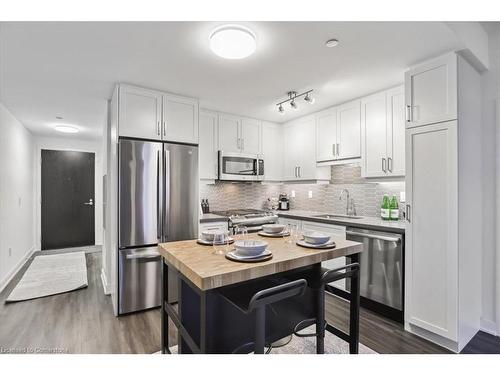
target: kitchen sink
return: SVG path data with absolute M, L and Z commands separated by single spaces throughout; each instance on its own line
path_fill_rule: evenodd
M 335 214 L 323 214 L 319 215 L 314 215 L 313 217 L 317 218 L 332 219 L 361 219 L 364 217 L 360 216 L 349 215 Z

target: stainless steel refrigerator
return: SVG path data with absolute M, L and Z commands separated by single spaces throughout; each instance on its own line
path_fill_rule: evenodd
M 139 140 L 119 139 L 119 214 L 118 242 L 119 246 L 118 273 L 118 300 L 119 314 L 123 314 L 160 306 L 161 270 L 161 262 L 157 247 L 157 243 L 191 239 L 196 239 L 198 231 L 198 146 Z M 169 296 L 173 303 L 177 298 L 177 278 L 173 276 L 168 279 Z

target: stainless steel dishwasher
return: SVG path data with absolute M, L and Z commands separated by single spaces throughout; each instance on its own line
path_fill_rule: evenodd
M 403 235 L 394 233 L 384 232 L 348 227 L 346 230 L 346 239 L 363 243 L 364 247 L 360 257 L 360 264 L 361 268 L 360 277 L 360 294 L 362 298 L 362 305 L 397 320 L 402 321 L 403 317 L 403 263 L 404 259 L 403 248 Z M 347 283 L 347 289 L 350 289 Z

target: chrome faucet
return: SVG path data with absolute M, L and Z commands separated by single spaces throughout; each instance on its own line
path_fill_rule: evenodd
M 345 192 L 346 196 L 346 215 L 350 216 L 354 216 L 356 215 L 356 211 L 353 198 L 350 198 L 350 194 L 348 189 L 343 189 L 340 194 L 339 196 L 339 200 L 342 200 L 342 197 Z

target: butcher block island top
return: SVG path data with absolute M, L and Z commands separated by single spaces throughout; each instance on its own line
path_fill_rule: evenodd
M 273 258 L 265 262 L 253 263 L 241 263 L 228 260 L 222 255 L 216 255 L 212 246 L 199 245 L 195 240 L 182 241 L 163 243 L 159 245 L 159 251 L 165 262 L 183 275 L 202 291 L 221 287 L 307 266 L 329 260 L 362 252 L 363 247 L 362 243 L 339 239 L 335 239 L 336 245 L 334 249 L 317 250 L 301 247 L 293 243 L 287 243 L 285 238 L 264 238 L 256 234 L 251 234 L 246 239 L 264 240 L 269 243 L 268 249 L 272 252 Z

